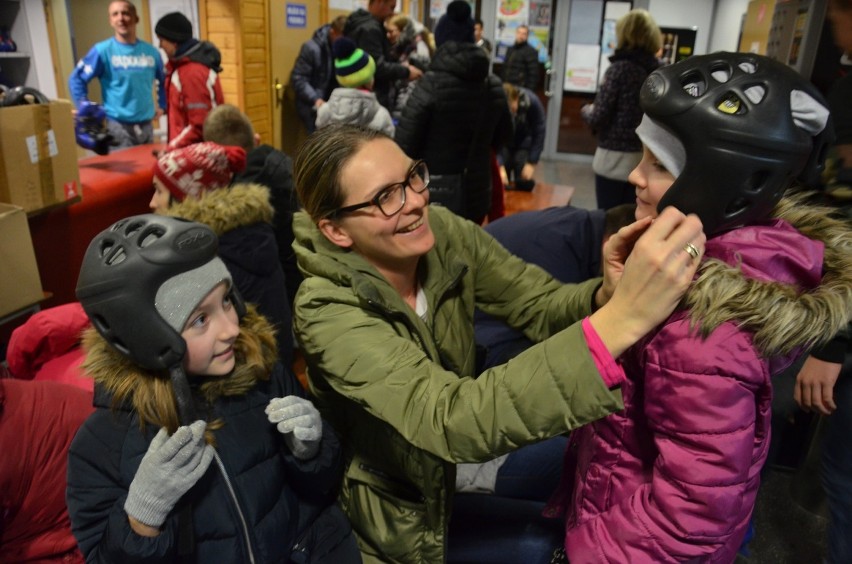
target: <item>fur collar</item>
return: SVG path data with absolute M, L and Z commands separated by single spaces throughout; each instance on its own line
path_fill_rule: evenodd
M 172 433 L 177 427 L 177 416 L 171 384 L 167 373 L 156 373 L 145 370 L 117 351 L 102 338 L 93 327 L 84 332 L 83 341 L 86 357 L 82 369 L 96 381 L 96 405 L 125 411 L 134 410 L 139 416 L 141 424 L 151 423 L 159 427 L 166 426 Z M 259 380 L 266 380 L 278 359 L 274 329 L 266 319 L 257 313 L 253 305 L 247 303 L 248 311 L 240 321 L 241 332 L 235 344 L 236 367 L 228 377 L 207 379 L 199 387 L 199 393 L 207 402 L 212 403 L 220 397 L 242 395 L 254 387 Z
M 167 211 L 168 215 L 206 224 L 219 236 L 237 228 L 262 222 L 272 223 L 274 210 L 270 202 L 269 190 L 260 184 L 242 183 L 230 187 L 204 192 L 200 198 L 187 198 L 181 202 L 174 202 Z
M 847 223 L 834 217 L 832 209 L 807 204 L 807 195 L 798 195 L 783 199 L 774 210 L 773 217 L 786 221 L 806 237 L 823 242 L 825 246 L 822 279 L 815 288 L 800 289 L 788 284 L 761 281 L 744 276 L 740 266 L 711 258 L 704 261 L 700 267 L 696 280 L 683 300 L 689 310 L 692 323 L 706 336 L 722 323 L 731 321 L 754 333 L 754 343 L 765 356 L 785 355 L 800 347 L 809 348 L 823 343 L 830 339 L 852 319 L 852 231 Z

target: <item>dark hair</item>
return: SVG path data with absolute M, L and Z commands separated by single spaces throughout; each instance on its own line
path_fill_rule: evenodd
M 297 152 L 294 162 L 294 177 L 298 198 L 306 211 L 316 223 L 341 206 L 345 196 L 340 183 L 340 173 L 349 160 L 364 144 L 377 139 L 393 139 L 380 131 L 361 126 L 341 124 L 332 124 L 311 134 Z
M 474 19 L 474 25 L 478 25 L 477 24 L 483 27 L 484 27 L 484 24 L 481 18 L 477 17 L 475 18 Z

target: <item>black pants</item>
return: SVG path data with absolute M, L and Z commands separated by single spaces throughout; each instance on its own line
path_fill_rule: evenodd
M 514 188 L 518 190 L 531 191 L 535 184 L 535 180 L 523 180 L 521 175 L 523 168 L 529 161 L 529 151 L 526 149 L 516 149 L 504 148 L 502 154 L 504 166 L 510 181 L 514 181 Z

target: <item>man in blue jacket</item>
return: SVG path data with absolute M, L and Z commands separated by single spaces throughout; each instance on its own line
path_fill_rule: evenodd
M 153 120 L 162 116 L 166 106 L 164 65 L 159 51 L 152 45 L 138 38 L 136 29 L 139 19 L 135 6 L 127 0 L 117 0 L 110 3 L 108 8 L 110 24 L 115 32 L 114 36 L 98 43 L 80 60 L 69 78 L 69 88 L 76 107 L 88 99 L 87 85 L 94 77 L 100 80 L 104 108 L 107 118 L 107 130 L 113 138 L 112 148 L 123 148 L 153 142 Z M 153 103 L 153 89 L 156 81 L 157 104 Z

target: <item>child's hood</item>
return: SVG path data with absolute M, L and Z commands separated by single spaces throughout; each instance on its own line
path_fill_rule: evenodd
M 798 196 L 780 201 L 773 214 L 773 220 L 720 234 L 707 242 L 705 257 L 695 281 L 684 299 L 693 319 L 707 334 L 726 321 L 738 323 L 755 334 L 755 344 L 766 356 L 785 355 L 800 347 L 810 348 L 831 338 L 852 319 L 852 233 L 847 222 L 831 217 L 831 209 L 806 204 L 804 197 Z
M 129 399 L 113 407 L 113 398 L 117 390 L 140 390 L 144 388 L 138 384 L 146 380 L 157 378 L 168 379 L 168 373 L 157 374 L 144 369 L 116 350 L 92 327 L 85 331 L 83 338 L 83 346 L 87 355 L 82 367 L 85 374 L 95 380 L 95 406 L 129 411 L 133 408 Z M 220 380 L 215 396 L 228 395 L 236 395 L 251 388 L 258 379 L 266 379 L 272 367 L 277 361 L 277 348 L 275 342 L 275 331 L 271 324 L 249 304 L 247 313 L 240 321 L 241 332 L 235 345 L 237 352 L 237 365 L 230 375 Z

